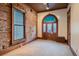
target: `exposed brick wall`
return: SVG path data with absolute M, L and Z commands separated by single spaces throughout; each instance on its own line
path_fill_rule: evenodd
M 33 34 L 33 27 L 36 27 L 36 17 L 37 15 L 35 11 L 26 4 L 12 4 L 13 6 L 14 7 L 23 11 L 24 13 L 25 11 L 25 17 L 26 15 L 25 19 L 25 23 L 26 23 L 25 27 L 26 31 L 25 30 L 26 36 L 26 41 L 28 42 L 32 40 L 37 36 Z
M 25 30 L 26 38 L 26 42 L 33 40 L 34 37 L 35 39 L 36 35 L 33 35 L 32 31 L 33 33 L 33 26 L 36 27 L 36 12 L 31 8 L 25 4 L 11 4 L 13 5 L 9 4 L 0 4 L 0 50 L 2 50 L 4 48 L 8 48 L 10 45 L 12 38 L 11 39 L 12 34 L 11 36 L 12 32 L 11 34 L 12 30 L 12 27 L 11 29 L 12 23 L 12 7 L 11 6 L 15 7 L 25 12 L 25 16 L 26 16 L 25 20 L 26 26 L 25 24 L 26 32 Z M 31 11 L 31 9 L 32 9 L 32 10 Z M 35 30 L 35 32 L 36 32 L 36 31 Z
M 0 4 L 0 49 L 7 48 L 9 45 L 11 37 L 10 34 L 11 36 L 11 8 L 10 4 Z

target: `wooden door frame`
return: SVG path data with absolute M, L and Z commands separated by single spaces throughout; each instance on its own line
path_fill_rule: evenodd
M 71 44 L 71 19 L 68 19 L 68 15 L 68 13 L 71 17 L 71 7 L 70 7 L 67 13 L 67 41 L 67 42 L 69 46 Z M 70 38 L 68 40 L 68 33 L 70 30 Z M 69 25 L 68 24 L 68 20 L 70 21 Z M 68 25 L 70 27 L 69 29 L 68 27 Z M 69 41 L 70 39 L 70 42 L 68 42 Z
M 45 16 L 44 17 L 42 21 L 42 39 L 43 37 L 43 28 L 44 20 L 47 16 L 51 16 L 50 15 L 55 17 L 56 18 L 56 22 L 55 22 L 57 25 L 57 30 L 56 28 L 57 34 L 58 37 L 58 19 L 55 15 L 51 14 L 49 14 Z M 47 32 L 47 28 L 46 26 L 46 30 Z

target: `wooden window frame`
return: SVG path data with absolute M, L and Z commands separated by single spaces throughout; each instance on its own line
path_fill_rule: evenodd
M 43 22 L 43 24 L 46 24 L 46 33 L 47 31 L 47 24 L 52 24 L 52 31 L 54 34 L 53 25 L 55 23 L 57 24 L 57 22 L 48 22 L 49 23 Z M 56 31 L 57 33 L 57 28 Z M 58 25 L 56 25 L 56 26 L 57 26 Z
M 11 45 L 15 45 L 25 41 L 26 40 L 25 29 L 25 12 L 15 7 L 12 7 L 12 38 L 11 43 L 12 41 Z M 15 9 L 23 13 L 24 14 L 24 18 L 23 16 L 24 19 L 23 21 L 24 33 L 24 38 L 20 39 L 14 40 L 14 9 Z
M 47 31 L 47 24 L 51 24 L 52 23 L 52 29 L 53 27 L 53 23 L 56 23 L 57 25 L 56 24 L 57 28 L 56 30 L 57 32 L 56 33 L 58 37 L 58 21 L 58 20 L 56 16 L 52 14 L 50 14 L 46 15 L 43 19 L 42 24 L 42 37 L 43 35 L 43 24 L 46 24 L 46 33 Z M 54 16 L 56 20 L 56 22 L 48 22 L 49 23 L 44 22 L 44 19 L 48 16 Z M 53 28 L 52 31 L 53 33 Z

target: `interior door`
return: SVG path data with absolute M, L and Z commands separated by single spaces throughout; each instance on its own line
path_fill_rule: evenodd
M 44 39 L 47 39 L 47 24 L 45 23 L 43 23 L 43 31 L 42 35 Z
M 44 23 L 43 26 L 43 38 L 46 39 L 53 40 L 51 39 L 56 39 L 57 37 L 57 25 L 58 24 L 54 23 L 50 22 L 52 23 Z
M 47 35 L 46 37 L 48 38 L 46 39 L 52 39 L 53 35 L 53 28 L 52 30 L 53 26 L 52 23 L 48 23 L 47 26 L 47 33 L 46 31 Z
M 58 37 L 58 29 L 57 31 L 58 27 L 58 20 L 55 15 L 50 14 L 46 16 L 45 16 L 42 23 L 42 27 L 43 31 L 42 30 L 42 35 L 44 39 L 54 39 Z
M 70 27 L 71 29 L 70 24 L 70 8 L 67 14 L 67 38 L 69 46 L 71 43 L 71 32 Z

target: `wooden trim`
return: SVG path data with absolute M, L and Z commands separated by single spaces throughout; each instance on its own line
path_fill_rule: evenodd
M 53 9 L 44 11 L 40 11 L 36 13 L 48 12 L 57 10 L 66 9 L 68 7 L 64 7 L 64 8 Z
M 38 35 L 38 17 L 36 13 L 36 38 Z
M 67 12 L 68 15 L 71 11 L 71 7 L 70 7 Z
M 71 51 L 74 56 L 78 56 L 77 55 L 71 46 L 69 45 Z
M 69 43 L 71 43 L 71 36 L 70 39 L 68 39 L 68 32 L 67 33 L 67 41 L 70 40 L 70 42 L 69 42 L 67 43 L 69 46 L 71 51 L 74 56 L 78 56 L 77 55 L 71 46 L 71 44 Z M 67 12 L 67 17 L 70 13 L 71 14 L 71 6 Z M 70 32 L 70 37 L 71 35 L 71 30 L 69 28 Z M 71 19 L 66 19 L 69 20 L 70 20 L 71 23 Z M 69 26 L 68 24 L 67 26 Z M 68 31 L 68 29 L 66 30 Z M 71 27 L 71 24 L 70 25 Z
M 12 28 L 13 30 L 12 25 L 13 27 L 12 20 L 11 22 L 11 37 L 9 45 L 10 47 L 12 44 L 12 30 L 13 32 Z M 13 9 L 12 11 L 12 3 L 11 5 L 11 21 L 13 18 L 12 15 L 13 17 L 12 13 Z
M 56 28 L 57 33 L 56 33 L 58 37 L 58 19 L 55 15 L 51 14 L 49 14 L 45 16 L 44 17 L 42 21 L 42 38 L 43 36 L 43 28 L 44 20 L 47 16 L 51 15 L 55 17 L 56 18 L 56 22 L 55 22 L 57 25 L 57 30 Z M 47 23 L 46 25 L 46 33 L 47 31 Z
M 44 39 L 42 37 L 38 37 L 35 39 Z
M 11 46 L 6 49 L 4 49 L 0 51 L 0 55 L 3 55 L 11 51 L 21 47 L 27 44 L 31 43 L 31 42 L 36 40 L 36 38 L 34 38 L 34 39 L 28 42 L 22 42 L 19 44 Z
M 67 45 L 67 41 L 65 37 L 64 36 L 60 36 L 56 39 L 54 40 L 61 43 L 66 43 Z
M 67 12 L 67 40 L 69 46 L 71 43 L 71 18 L 70 20 L 71 14 L 71 6 Z
M 26 40 L 25 27 L 25 19 L 26 21 L 25 16 L 25 12 L 21 11 L 23 10 L 18 9 L 12 5 L 12 44 L 10 45 L 14 45 L 25 41 Z M 14 12 L 13 14 L 14 10 L 13 11 L 14 8 L 22 12 L 23 12 L 24 16 L 24 23 L 23 21 L 24 25 L 24 38 L 19 40 L 14 40 Z
M 67 45 L 67 39 L 66 41 L 65 37 L 57 37 L 57 39 L 52 40 L 58 42 L 62 43 L 66 43 Z M 45 39 L 42 37 L 38 37 L 35 39 Z

